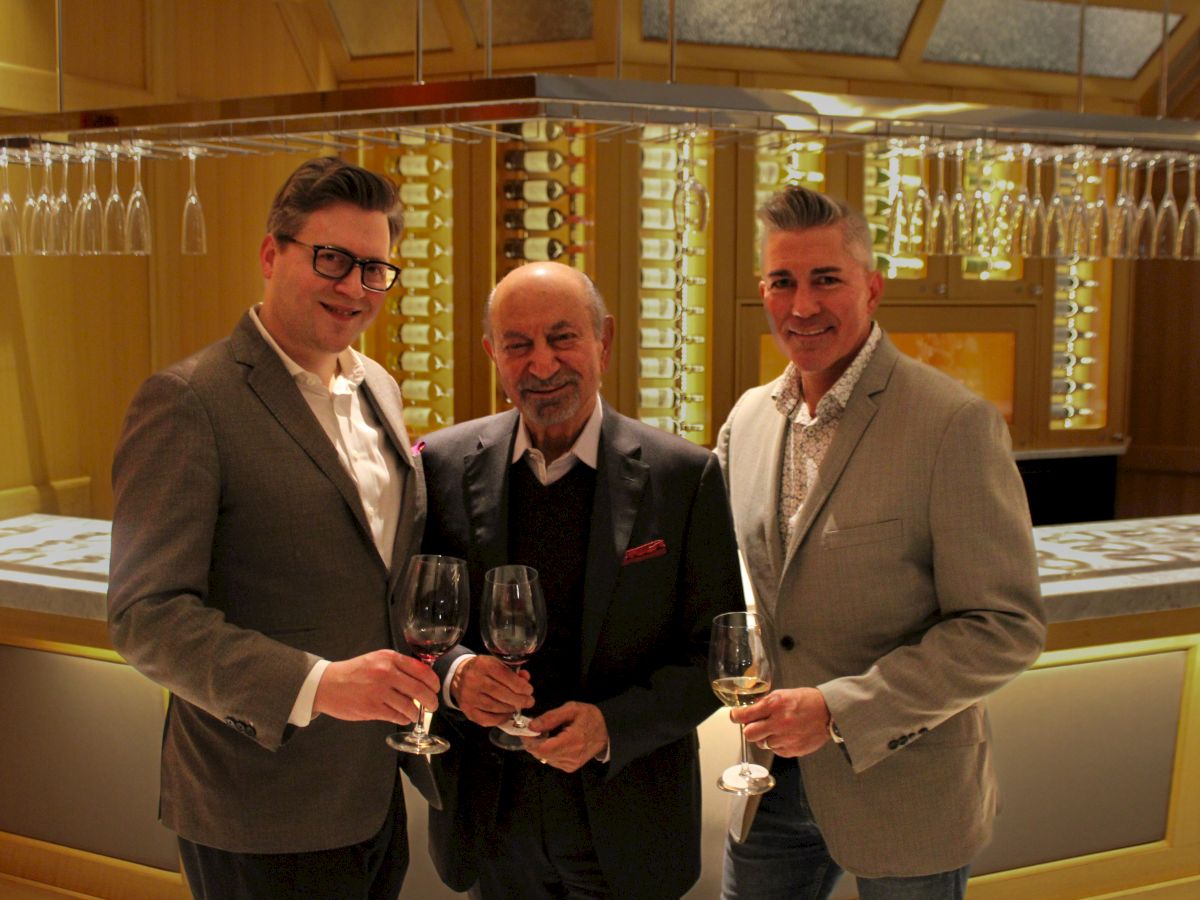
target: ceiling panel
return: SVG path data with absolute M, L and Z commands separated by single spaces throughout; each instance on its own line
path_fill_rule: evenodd
M 532 44 L 559 41 L 591 39 L 593 31 L 593 0 L 492 0 L 492 45 Z M 478 46 L 483 46 L 486 32 L 484 0 L 459 0 L 462 4 L 467 18 L 474 32 Z
M 821 2 L 791 3 L 773 0 L 688 0 L 676 3 L 676 37 L 680 42 L 718 44 L 768 49 L 785 49 L 891 58 L 897 58 L 920 0 L 825 0 Z M 643 0 L 642 28 L 645 39 L 667 40 L 668 27 L 668 0 Z
M 1061 73 L 1077 73 L 1078 36 L 1080 17 L 1080 5 L 1040 0 L 947 0 L 925 51 L 924 60 Z M 1134 78 L 1161 44 L 1162 13 L 1091 5 L 1086 12 L 1085 71 L 1087 75 L 1129 79 Z M 1172 15 L 1169 22 L 1172 28 L 1180 22 L 1182 16 Z

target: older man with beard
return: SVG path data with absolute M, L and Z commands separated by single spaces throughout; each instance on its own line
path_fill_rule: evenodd
M 610 355 L 615 328 L 589 278 L 559 263 L 526 264 L 504 278 L 489 299 L 484 343 L 504 390 L 517 409 L 431 434 L 421 456 L 429 492 L 424 551 L 467 558 L 476 602 L 487 568 L 520 563 L 538 569 L 546 598 L 550 633 L 520 678 L 494 657 L 473 654 L 481 647 L 477 606 L 467 638 L 440 663 L 450 702 L 461 714 L 439 714 L 442 727 L 459 726 L 443 764 L 458 765 L 457 794 L 431 815 L 431 851 L 446 884 L 477 897 L 576 897 L 675 898 L 699 877 L 700 797 L 696 727 L 717 706 L 705 671 L 711 618 L 743 604 L 732 525 L 717 458 L 704 449 L 620 415 L 599 398 L 598 389 Z M 533 708 L 532 732 L 508 752 L 489 743 L 488 729 L 508 721 L 515 709 Z

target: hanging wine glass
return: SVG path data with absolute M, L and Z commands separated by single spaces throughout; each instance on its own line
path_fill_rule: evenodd
M 1032 158 L 1033 172 L 1032 182 L 1023 212 L 1024 226 L 1021 245 L 1023 257 L 1044 257 L 1049 255 L 1048 250 L 1046 213 L 1045 204 L 1042 196 L 1041 181 L 1042 158 L 1035 154 Z
M 1197 166 L 1200 157 L 1192 153 L 1187 159 L 1188 187 L 1188 197 L 1181 213 L 1173 250 L 1173 256 L 1178 259 L 1200 259 L 1200 205 L 1197 201 Z
M 51 202 L 50 237 L 50 251 L 55 255 L 67 255 L 74 252 L 73 239 L 73 227 L 74 221 L 73 210 L 68 191 L 69 163 L 70 154 L 68 150 L 64 149 L 60 158 L 62 169 L 60 189 Z
M 1173 255 L 1179 226 L 1179 211 L 1173 196 L 1174 188 L 1174 177 L 1176 161 L 1174 157 L 1167 157 L 1166 164 L 1163 195 L 1156 214 L 1153 234 L 1151 255 L 1157 258 L 1169 258 Z
M 22 250 L 21 225 L 20 213 L 10 193 L 9 170 L 9 158 L 7 149 L 3 147 L 0 151 L 0 255 L 8 256 L 20 254 Z
M 928 165 L 928 149 L 926 139 L 921 137 L 917 153 L 920 159 L 919 181 L 910 207 L 906 243 L 908 255 L 924 255 L 931 252 L 928 231 L 933 212 L 933 205 L 927 181 Z
M 196 187 L 196 163 L 197 151 L 190 147 L 186 152 L 189 168 L 189 187 L 183 208 L 181 239 L 181 252 L 185 255 L 204 255 L 207 251 L 206 232 L 203 210 Z
M 1052 255 L 1058 258 L 1065 258 L 1070 256 L 1068 233 L 1069 205 L 1062 195 L 1062 154 L 1055 154 L 1053 158 L 1051 195 L 1046 216 L 1046 242 L 1048 246 L 1047 255 Z
M 1107 173 L 1110 160 L 1109 154 L 1103 152 L 1098 161 L 1098 185 L 1097 198 L 1090 206 L 1086 221 L 1087 226 L 1086 255 L 1090 258 L 1098 259 L 1104 257 L 1108 251 L 1111 233 L 1111 221 L 1110 208 L 1106 200 L 1107 186 Z
M 1019 187 L 1005 177 L 1000 198 L 997 204 L 990 235 L 990 253 L 996 256 L 1014 256 L 1020 253 L 1019 241 L 1020 223 L 1024 203 L 1025 189 L 1024 180 L 1025 162 L 1022 157 L 1019 164 L 1021 183 Z M 1015 163 L 1019 160 L 1014 148 L 1008 147 L 999 159 L 1003 163 Z M 1018 193 L 1014 194 L 1014 187 L 1018 188 Z
M 75 247 L 77 252 L 84 255 L 96 255 L 102 253 L 103 212 L 95 184 L 95 147 L 86 150 L 83 161 L 84 173 L 84 182 L 80 197 L 75 211 L 74 228 Z
M 946 190 L 945 161 L 946 154 L 944 148 L 939 146 L 936 153 L 938 189 L 933 199 L 927 228 L 928 252 L 932 255 L 947 255 L 953 251 L 953 241 L 951 227 L 951 212 L 950 201 Z
M 968 225 L 968 207 L 964 184 L 964 161 L 965 153 L 963 144 L 959 141 L 954 154 L 955 188 L 952 196 L 949 219 L 952 244 L 952 252 L 956 255 L 967 255 L 970 251 L 970 235 Z
M 1132 191 L 1132 187 L 1136 172 L 1136 164 L 1129 150 L 1124 150 L 1119 158 L 1118 179 L 1118 190 L 1110 217 L 1110 225 L 1108 255 L 1113 258 L 1128 258 L 1131 254 L 1130 241 L 1133 231 L 1136 205 Z
M 126 212 L 125 229 L 125 253 L 136 255 L 148 255 L 152 250 L 152 235 L 149 205 L 142 186 L 141 173 L 141 160 L 144 149 L 135 145 L 131 150 L 134 161 L 134 184 Z
M 994 213 L 984 193 L 985 147 L 983 139 L 978 139 L 975 148 L 975 159 L 978 170 L 975 176 L 975 186 L 967 212 L 966 228 L 967 234 L 967 252 L 976 256 L 989 256 L 992 248 L 991 231 Z
M 1065 205 L 1066 213 L 1066 257 L 1080 259 L 1088 258 L 1088 237 L 1091 225 L 1091 211 L 1086 196 L 1087 177 L 1091 162 L 1090 152 L 1085 148 L 1077 148 L 1071 161 L 1070 173 L 1071 179 L 1071 191 Z
M 38 255 L 47 255 L 51 253 L 50 225 L 51 221 L 51 161 L 48 149 L 43 149 L 41 156 L 42 177 L 40 189 L 36 199 L 29 225 L 26 243 L 30 253 Z
M 887 154 L 890 190 L 888 200 L 889 204 L 885 237 L 885 253 L 892 257 L 905 256 L 906 232 L 908 221 L 907 205 L 903 187 L 903 158 L 899 142 L 893 140 Z
M 1144 161 L 1144 189 L 1142 198 L 1138 205 L 1130 235 L 1130 255 L 1139 258 L 1150 258 L 1153 254 L 1153 244 L 1156 216 L 1156 209 L 1152 193 L 1153 171 L 1157 161 L 1154 157 Z
M 103 221 L 102 244 L 103 252 L 107 254 L 119 254 L 125 252 L 125 232 L 126 210 L 119 191 L 119 150 L 115 146 L 109 148 L 110 168 L 110 190 L 103 209 Z

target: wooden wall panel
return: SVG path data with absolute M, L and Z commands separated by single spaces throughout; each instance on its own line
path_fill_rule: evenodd
M 1129 414 L 1131 447 L 1119 466 L 1117 508 L 1118 517 L 1200 513 L 1200 405 L 1195 390 L 1200 381 L 1200 267 L 1194 263 L 1146 260 L 1135 265 L 1135 306 L 1133 320 Z

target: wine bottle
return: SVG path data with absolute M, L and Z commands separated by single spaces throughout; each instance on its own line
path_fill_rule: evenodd
M 526 151 L 514 150 L 504 154 L 504 167 L 511 171 L 522 171 L 539 174 L 550 173 L 562 167 L 566 161 L 565 157 L 556 150 L 530 150 Z
M 549 231 L 558 229 L 565 223 L 566 217 L 555 207 L 537 206 L 520 209 L 512 209 L 504 212 L 504 221 L 505 227 L 514 230 L 537 231 Z
M 446 419 L 433 409 L 426 407 L 405 406 L 402 413 L 404 424 L 409 427 L 424 429 L 434 425 L 450 424 Z
M 432 230 L 448 226 L 452 223 L 428 209 L 406 209 L 403 214 L 405 231 Z
M 704 309 L 700 307 L 682 306 L 673 299 L 669 298 L 662 298 L 642 297 L 640 301 L 640 316 L 644 319 L 652 319 L 675 320 L 680 314 L 693 315 L 704 314 Z
M 544 143 L 558 139 L 563 134 L 564 129 L 561 123 L 545 119 L 534 119 L 518 122 L 500 124 L 500 129 L 505 132 L 519 137 L 526 142 Z
M 673 209 L 667 207 L 645 206 L 640 209 L 640 224 L 643 229 L 652 230 L 660 230 L 675 231 L 675 221 Z
M 440 159 L 424 154 L 404 154 L 397 159 L 393 175 L 396 171 L 403 176 L 412 178 L 429 176 L 441 170 L 445 166 Z
M 428 205 L 448 195 L 438 186 L 425 182 L 410 182 L 401 185 L 399 191 L 401 202 L 405 205 Z
M 441 244 L 427 238 L 408 237 L 401 241 L 399 247 L 399 254 L 402 258 L 411 259 L 421 259 L 442 257 L 446 251 Z
M 640 283 L 643 288 L 661 290 L 674 290 L 679 284 L 690 285 L 705 285 L 705 278 L 698 276 L 680 276 L 674 268 L 670 268 L 654 266 L 642 266 L 640 270 Z
M 703 430 L 704 426 L 700 424 L 684 422 L 669 416 L 639 416 L 640 421 L 652 427 L 658 428 L 669 433 L 697 432 Z
M 427 289 L 450 283 L 450 278 L 441 274 L 437 270 L 424 267 L 410 267 L 401 269 L 399 280 L 402 287 L 407 290 L 418 289 Z
M 557 259 L 563 255 L 567 248 L 562 242 L 552 237 L 538 238 L 514 239 L 505 240 L 503 244 L 503 254 L 510 259 L 520 259 L 538 261 L 547 261 Z
M 674 198 L 677 185 L 676 180 L 672 178 L 647 177 L 641 179 L 641 198 L 649 200 L 661 200 L 668 201 Z
M 699 402 L 703 399 L 697 395 L 681 393 L 671 388 L 640 388 L 639 393 L 639 407 L 653 409 L 672 409 L 687 403 Z
M 691 335 L 685 336 L 676 329 L 660 327 L 640 327 L 640 346 L 647 349 L 675 349 L 687 344 L 700 344 L 706 342 L 703 335 Z
M 641 168 L 652 170 L 674 170 L 678 163 L 678 155 L 675 149 L 671 147 L 643 147 L 641 151 Z
M 504 197 L 509 200 L 522 200 L 532 203 L 547 203 L 555 200 L 566 192 L 564 185 L 559 181 L 554 179 L 525 179 L 504 181 L 502 189 Z
M 695 364 L 688 364 L 680 365 L 674 357 L 669 356 L 647 357 L 639 357 L 639 376 L 644 379 L 674 379 L 678 373 L 696 373 L 704 371 L 704 366 Z
M 426 351 L 406 351 L 401 353 L 394 360 L 389 355 L 389 367 L 393 369 L 416 373 L 420 373 L 436 371 L 452 367 L 450 361 L 436 354 Z
M 430 401 L 449 396 L 451 392 L 444 389 L 434 381 L 427 379 L 405 379 L 400 382 L 401 395 L 405 400 L 420 401 Z
M 452 312 L 452 305 L 443 304 L 436 299 L 428 295 L 416 294 L 406 294 L 398 301 L 392 301 L 389 305 L 389 311 L 393 315 L 401 315 L 405 317 L 425 317 Z
M 452 340 L 452 334 L 445 333 L 435 326 L 427 323 L 410 322 L 402 324 L 398 327 L 394 325 L 389 328 L 389 338 L 392 342 L 415 346 L 426 346 Z

